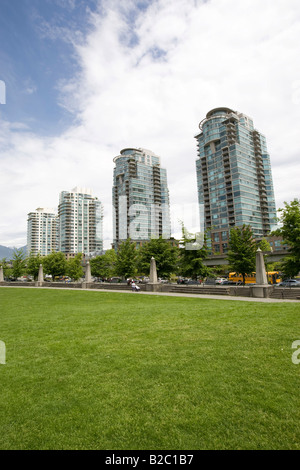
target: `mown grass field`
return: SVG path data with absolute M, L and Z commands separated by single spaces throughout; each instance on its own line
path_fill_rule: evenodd
M 1 426 L 0 449 L 85 449 L 126 450 L 257 449 L 300 449 L 300 401 L 300 365 L 292 363 L 292 342 L 300 338 L 300 309 L 297 303 L 268 303 L 158 296 L 130 293 L 114 293 L 24 288 L 0 288 L 0 339 L 6 344 L 6 364 L 0 364 L 0 420 Z

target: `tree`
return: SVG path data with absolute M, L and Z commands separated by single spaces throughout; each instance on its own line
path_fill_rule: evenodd
M 259 242 L 258 247 L 264 252 L 270 252 L 271 250 L 271 246 L 269 242 L 264 238 Z
M 112 277 L 115 273 L 115 267 L 117 259 L 117 255 L 114 249 L 110 249 L 105 252 L 105 254 L 96 257 L 90 260 L 91 270 L 91 274 L 96 277 L 103 278 L 108 278 Z
M 189 277 L 193 279 L 197 279 L 199 277 L 204 278 L 208 276 L 211 271 L 208 267 L 203 264 L 203 260 L 207 257 L 207 248 L 205 242 L 201 247 L 195 236 L 188 232 L 182 224 L 182 239 L 179 241 L 183 248 L 180 248 L 179 269 L 181 275 L 185 277 Z
M 245 284 L 245 276 L 255 271 L 256 267 L 256 256 L 257 246 L 250 226 L 243 225 L 243 228 L 236 227 L 230 230 L 229 250 L 227 258 L 232 270 L 242 275 L 243 279 L 243 284 Z
M 27 264 L 26 270 L 27 274 L 32 275 L 35 281 L 36 280 L 38 279 L 38 276 L 40 264 L 43 264 L 43 259 L 39 252 L 37 255 L 33 255 L 32 251 L 29 256 L 26 260 L 26 266 Z
M 54 278 L 58 276 L 62 276 L 66 274 L 67 264 L 67 262 L 63 253 L 59 252 L 52 252 L 51 254 L 47 255 L 44 259 L 43 264 L 45 273 L 51 275 L 53 280 L 54 280 Z
M 157 273 L 159 277 L 165 277 L 169 278 L 172 273 L 176 272 L 178 263 L 179 249 L 177 246 L 173 246 L 171 242 L 161 237 L 156 239 L 152 239 L 144 244 L 139 250 L 138 263 L 139 269 L 141 273 L 145 274 L 149 274 L 150 270 L 150 261 L 153 256 L 156 262 Z
M 266 252 L 271 252 L 271 246 L 269 242 L 264 238 L 259 242 L 258 246 L 264 254 L 263 256 L 266 269 L 267 272 L 271 270 L 271 263 L 268 262 L 268 254 L 267 256 Z
M 284 260 L 282 265 L 284 274 L 289 277 L 294 277 L 300 270 L 300 200 L 294 199 L 289 205 L 286 201 L 284 204 L 286 207 L 279 209 L 280 214 L 279 220 L 282 225 L 281 227 L 272 233 L 272 235 L 283 237 L 283 243 L 288 244 L 288 256 Z
M 115 267 L 115 271 L 117 275 L 126 278 L 131 277 L 135 275 L 137 270 L 136 266 L 137 252 L 136 247 L 135 249 L 135 244 L 131 242 L 131 239 L 127 239 L 127 240 L 121 243 L 118 249 L 116 262 Z
M 81 278 L 82 278 L 84 274 L 82 266 L 82 253 L 78 253 L 75 257 L 68 260 L 67 263 L 66 274 L 72 279 L 76 281 Z
M 17 278 L 23 275 L 25 271 L 25 255 L 22 249 L 15 249 L 13 253 L 12 264 L 12 273 L 13 277 Z

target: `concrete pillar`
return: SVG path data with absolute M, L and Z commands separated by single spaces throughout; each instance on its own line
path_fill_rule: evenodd
M 252 286 L 251 287 L 252 296 L 258 298 L 270 297 L 269 296 L 270 290 L 268 284 L 268 283 L 265 266 L 263 255 L 263 253 L 259 247 L 256 253 L 256 284 Z
M 92 282 L 91 271 L 91 269 L 89 261 L 87 261 L 85 271 L 85 279 L 83 283 L 82 284 L 82 288 L 87 288 L 87 284 Z
M 38 287 L 41 287 L 42 286 L 44 281 L 43 268 L 42 264 L 40 264 L 39 267 L 38 280 L 35 285 Z
M 268 285 L 268 283 L 265 266 L 264 260 L 263 253 L 259 247 L 256 253 L 256 284 L 261 286 L 266 285 Z
M 154 292 L 163 290 L 161 285 L 158 281 L 157 274 L 156 262 L 154 257 L 152 257 L 150 261 L 150 277 L 149 275 L 150 280 L 149 283 L 146 284 L 146 291 L 152 291 Z
M 156 284 L 158 283 L 157 272 L 156 266 L 156 262 L 154 257 L 152 257 L 150 263 L 150 284 Z
M 92 281 L 91 274 L 91 269 L 89 261 L 87 261 L 86 266 L 85 277 L 85 281 L 86 283 L 90 283 Z

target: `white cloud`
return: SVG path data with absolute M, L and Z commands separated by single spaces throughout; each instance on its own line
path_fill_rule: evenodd
M 174 207 L 186 206 L 185 214 L 197 203 L 197 192 L 195 168 L 196 142 L 193 136 L 198 132 L 198 124 L 210 109 L 220 106 L 228 106 L 251 116 L 257 129 L 266 135 L 272 164 L 277 205 L 282 207 L 283 201 L 299 197 L 299 142 L 298 135 L 300 111 L 299 101 L 300 65 L 300 5 L 298 0 L 242 0 L 212 0 L 208 2 L 179 0 L 158 0 L 143 11 L 137 12 L 137 2 L 105 2 L 98 13 L 90 13 L 90 31 L 83 42 L 79 33 L 73 36 L 74 51 L 79 67 L 78 74 L 71 79 L 58 83 L 62 105 L 76 116 L 76 123 L 64 133 L 53 138 L 45 138 L 1 122 L 0 140 L 1 148 L 1 199 L 7 201 L 2 214 L 1 244 L 13 245 L 18 241 L 12 237 L 12 227 L 26 235 L 26 214 L 39 206 L 53 206 L 58 203 L 59 192 L 77 185 L 90 187 L 105 204 L 105 237 L 111 240 L 111 196 L 114 158 L 122 148 L 130 146 L 149 148 L 162 157 L 162 166 L 167 167 L 171 201 Z M 174 232 L 178 228 L 173 220 Z

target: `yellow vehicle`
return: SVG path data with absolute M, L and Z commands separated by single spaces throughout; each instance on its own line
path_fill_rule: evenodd
M 277 271 L 271 271 L 266 273 L 267 275 L 268 283 L 271 284 L 277 284 L 281 282 L 281 278 L 279 272 Z M 243 282 L 243 278 L 241 274 L 235 272 L 231 272 L 230 274 L 229 272 L 228 280 L 232 282 L 241 283 Z M 256 274 L 257 273 L 253 272 L 252 273 L 248 275 L 247 273 L 245 276 L 245 284 L 255 284 L 256 282 Z

